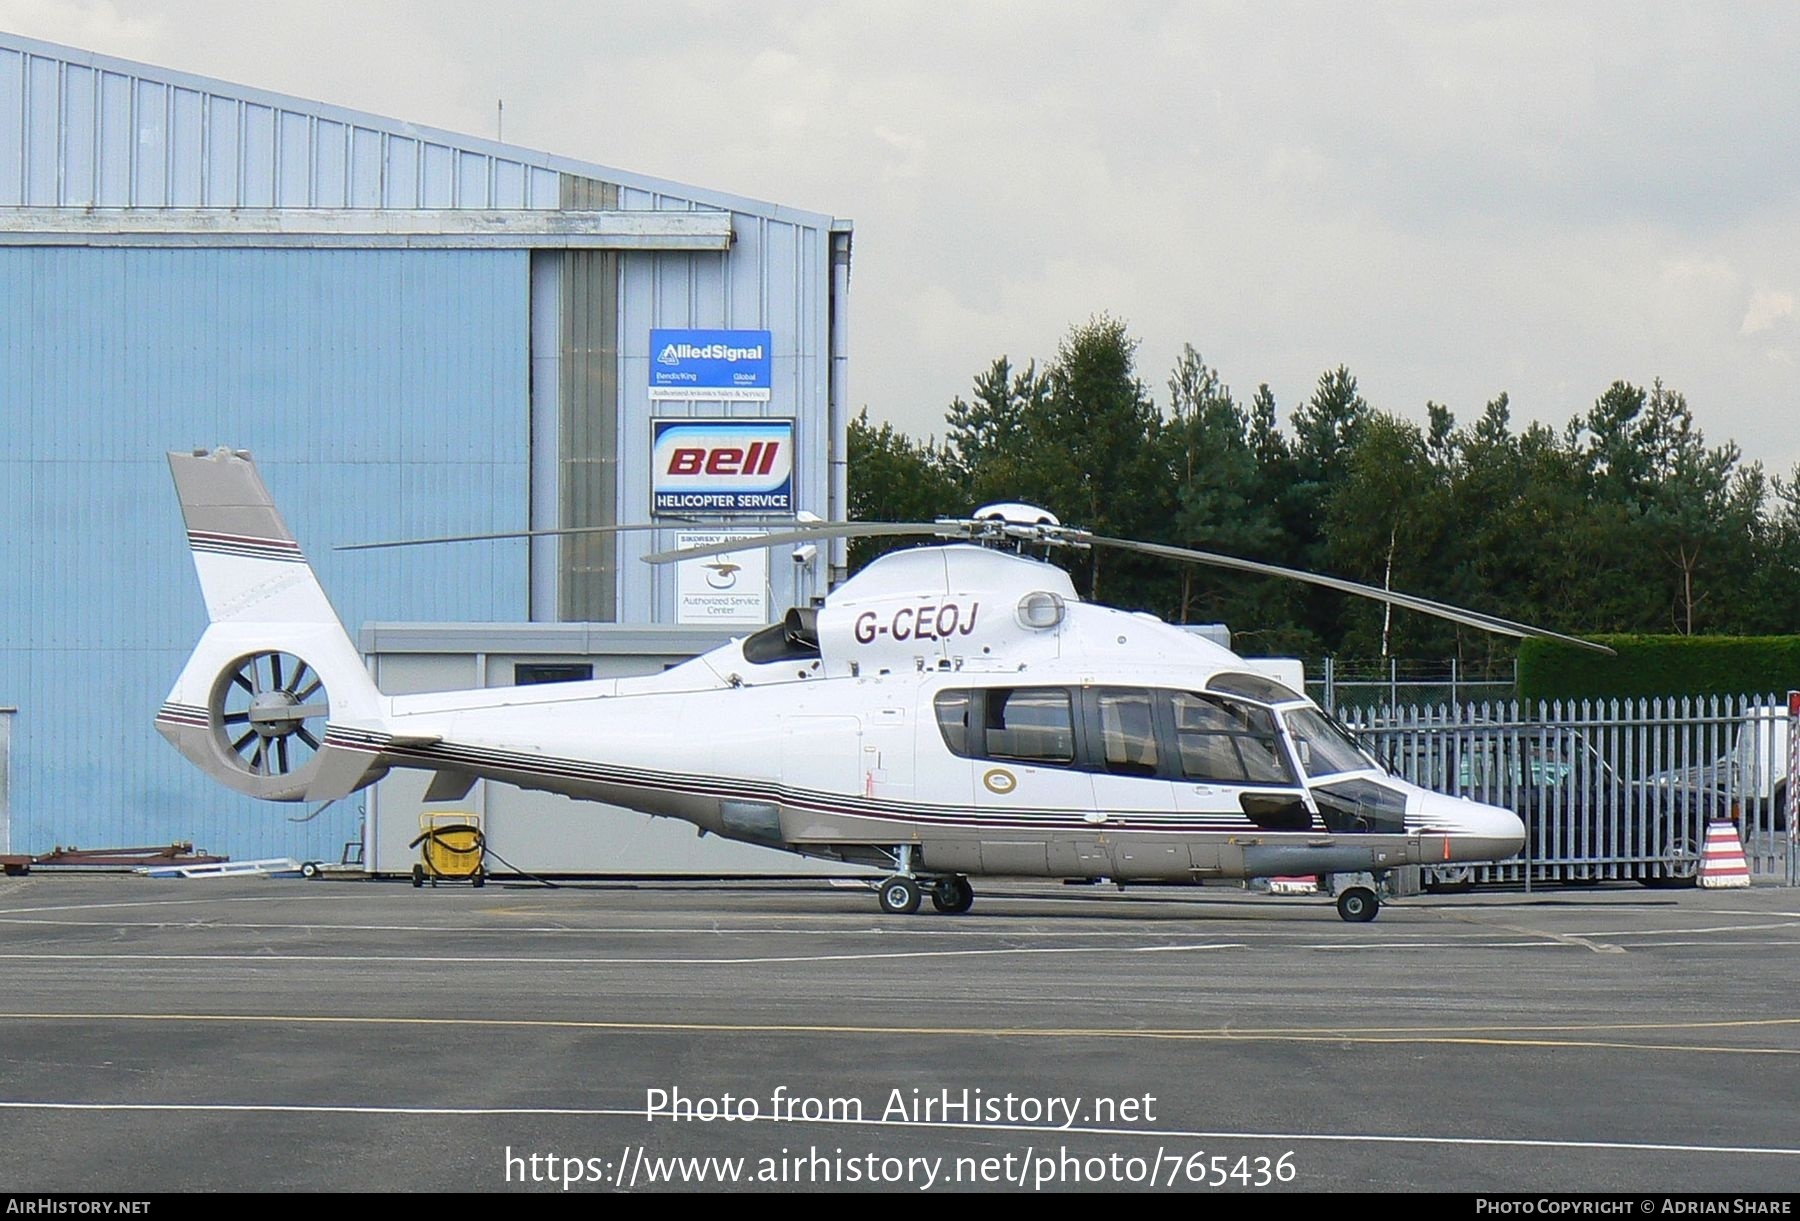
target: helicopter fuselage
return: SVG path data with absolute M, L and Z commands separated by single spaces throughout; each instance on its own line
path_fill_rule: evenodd
M 425 801 L 457 801 L 480 778 L 680 819 L 721 837 L 878 868 L 891 875 L 876 888 L 886 911 L 916 911 L 925 885 L 941 911 L 967 911 L 973 874 L 1176 882 L 1309 874 L 1374 878 L 1402 865 L 1502 860 L 1523 846 L 1524 826 L 1513 812 L 1423 790 L 1392 775 L 1306 697 L 1219 644 L 1150 616 L 1081 601 L 1061 567 L 1009 551 L 966 543 L 911 548 L 880 557 L 812 608 L 662 673 L 638 678 L 391 696 L 377 690 L 246 453 L 219 450 L 169 455 L 210 623 L 157 717 L 157 728 L 197 766 L 236 791 L 276 801 L 330 801 L 373 783 L 395 767 L 435 772 Z M 1379 906 L 1374 889 L 1359 884 L 1338 893 L 1344 919 L 1368 920 Z

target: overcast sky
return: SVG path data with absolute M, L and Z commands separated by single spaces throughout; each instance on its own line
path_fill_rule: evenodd
M 1418 418 L 1433 398 L 1468 420 L 1503 389 L 1519 418 L 1563 423 L 1619 378 L 1682 389 L 1706 434 L 1785 474 L 1800 460 L 1800 10 L 1794 4 L 1292 4 L 965 0 L 955 3 L 657 3 L 154 0 L 0 0 L 0 28 L 449 129 L 493 136 L 496 97 L 504 97 L 509 142 L 854 219 L 853 402 L 917 434 L 941 430 L 943 409 L 995 355 L 1048 358 L 1070 324 L 1107 310 L 1141 338 L 1141 372 L 1158 394 L 1182 342 L 1192 342 L 1244 399 L 1267 380 L 1286 414 L 1329 366 L 1348 364 L 1372 404 Z

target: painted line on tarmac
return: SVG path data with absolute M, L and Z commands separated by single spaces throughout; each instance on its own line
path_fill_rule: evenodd
M 1567 946 L 1585 949 L 1595 953 L 1622 954 L 1626 952 L 1623 947 L 1593 941 L 1583 936 L 1552 931 L 1523 925 L 1483 919 L 1471 914 L 1458 912 L 1451 917 L 1479 927 L 1494 929 L 1525 936 L 1539 938 Z
M 1800 926 L 1800 920 L 1783 920 L 1776 923 L 1732 925 L 1692 928 L 1627 929 L 1590 932 L 1582 935 L 1589 937 L 1643 937 L 1665 935 L 1696 936 L 1717 933 L 1745 932 L 1790 929 Z
M 993 956 L 1001 955 L 1178 953 L 1211 950 L 1243 950 L 1253 948 L 1241 942 L 1158 945 L 1007 946 L 975 949 L 927 949 L 770 956 L 645 957 L 528 955 L 430 955 L 234 953 L 0 952 L 0 962 L 242 962 L 258 964 L 285 962 L 362 964 L 557 965 L 680 965 L 727 966 Z M 1567 947 L 1538 940 L 1529 941 L 1337 944 L 1297 945 L 1283 948 L 1323 951 L 1376 950 L 1517 949 L 1559 950 Z
M 955 1026 L 914 1027 L 843 1024 L 688 1022 L 561 1019 L 425 1017 L 414 1016 L 134 1013 L 0 1012 L 0 1021 L 222 1023 L 248 1025 L 389 1026 L 433 1028 L 583 1030 L 622 1033 L 639 1033 L 970 1038 L 1115 1040 L 1362 1045 L 1430 1044 L 1506 1048 L 1605 1050 L 1731 1055 L 1800 1056 L 1800 1046 L 1741 1046 L 1519 1037 L 1528 1034 L 1735 1029 L 1800 1025 L 1800 1018 L 1755 1019 L 1713 1022 L 1579 1025 L 1547 1027 L 1446 1027 L 1341 1029 L 1325 1027 L 1280 1030 L 999 1027 Z
M 385 955 L 222 954 L 160 954 L 0 953 L 0 961 L 167 961 L 272 963 L 276 962 L 397 964 L 574 965 L 711 966 L 769 965 L 938 958 L 1047 955 L 1176 953 L 1249 948 L 1241 944 L 1223 943 L 1146 946 L 997 947 L 980 949 L 900 950 L 885 952 L 739 957 L 616 957 Z
M 261 903 L 285 901 L 296 897 L 291 895 L 275 896 L 199 896 L 193 898 L 32 906 L 19 908 L 0 909 L 0 915 L 26 915 L 42 912 L 77 911 L 186 905 L 201 903 Z
M 1011 927 L 1005 924 L 965 928 L 935 927 L 867 926 L 855 928 L 821 928 L 766 926 L 729 927 L 712 924 L 653 926 L 584 926 L 340 924 L 327 922 L 236 922 L 184 920 L 155 921 L 41 920 L 22 918 L 0 918 L 0 924 L 11 925 L 108 929 L 115 928 L 173 929 L 203 931 L 250 931 L 460 933 L 483 935 L 692 935 L 697 934 L 747 936 L 1008 937 L 1111 938 L 1147 935 L 1144 928 L 1129 928 L 1068 931 Z M 1268 937 L 1284 935 L 1278 930 L 1233 930 L 1233 936 Z
M 1591 949 L 1591 947 L 1576 946 L 1557 939 L 1534 936 L 1526 940 L 1488 940 L 1472 934 L 1471 938 L 1431 942 L 1425 941 L 1360 942 L 1297 944 L 1274 948 L 1334 952 L 1347 952 L 1371 950 L 1512 949 L 1558 950 L 1571 949 Z
M 1708 1145 L 1658 1142 L 1399 1134 L 1271 1132 L 1008 1123 L 942 1122 L 908 1120 L 780 1117 L 773 1113 L 734 1121 L 742 1125 L 758 1123 L 836 1128 L 911 1129 L 925 1131 L 1010 1132 L 1027 1134 L 1259 1142 L 1289 1142 L 1456 1147 L 1520 1148 L 1800 1158 L 1800 1147 L 1737 1145 Z M 649 1121 L 644 1108 L 588 1108 L 416 1107 L 389 1105 L 272 1104 L 240 1103 L 113 1103 L 0 1100 L 0 1110 L 70 1112 L 266 1114 L 447 1118 L 556 1118 L 626 1118 Z
M 1768 938 L 1757 940 L 1672 940 L 1641 943 L 1641 948 L 1716 948 L 1800 946 L 1800 939 L 1789 939 Z
M 326 922 L 228 922 L 203 919 L 157 921 L 49 920 L 0 917 L 0 925 L 109 929 L 119 928 L 174 929 L 185 931 L 225 931 L 376 932 L 491 935 L 562 935 L 566 936 L 669 935 L 875 937 L 963 937 L 1091 939 L 1145 936 L 1174 922 L 1129 922 L 1140 927 L 1068 930 L 1014 927 L 1009 923 L 957 928 L 929 925 L 929 917 L 924 927 L 868 926 L 854 928 L 736 927 L 709 925 L 627 926 L 385 925 L 341 924 Z M 1303 925 L 1276 930 L 1226 926 L 1234 938 L 1275 938 L 1296 936 Z M 1444 937 L 1460 935 L 1440 929 L 1419 934 L 1441 939 L 1431 944 L 1442 947 Z M 1473 944 L 1486 934 L 1471 929 L 1456 944 Z

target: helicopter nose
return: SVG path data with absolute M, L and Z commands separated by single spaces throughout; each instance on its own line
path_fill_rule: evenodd
M 1451 833 L 1448 838 L 1452 859 L 1460 861 L 1497 861 L 1516 855 L 1523 849 L 1526 833 L 1523 821 L 1511 810 L 1470 800 L 1429 793 L 1424 796 L 1420 812 L 1427 826 L 1440 827 Z

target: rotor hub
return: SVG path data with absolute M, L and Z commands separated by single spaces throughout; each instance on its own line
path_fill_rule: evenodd
M 250 727 L 265 740 L 291 735 L 302 723 L 303 718 L 294 715 L 293 711 L 300 703 L 292 693 L 281 690 L 258 693 L 252 697 L 248 710 Z

